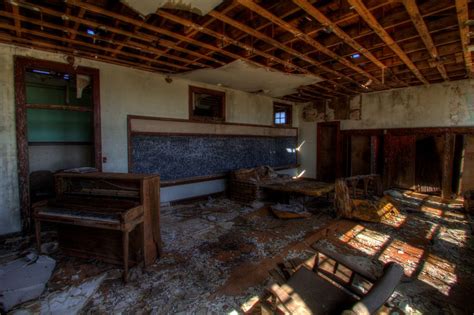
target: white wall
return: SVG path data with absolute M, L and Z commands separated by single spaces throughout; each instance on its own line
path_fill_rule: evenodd
M 426 86 L 420 86 L 366 94 L 362 94 L 361 120 L 341 121 L 341 130 L 362 129 L 381 129 L 400 128 L 435 127 L 474 126 L 474 80 L 462 80 Z M 307 140 L 300 153 L 301 170 L 306 169 L 308 176 L 316 177 L 316 132 L 317 124 L 313 122 L 304 122 L 301 117 L 303 105 L 298 105 L 300 120 L 299 129 L 300 141 Z M 351 101 L 360 103 L 359 95 Z
M 226 91 L 226 120 L 232 122 L 267 125 L 272 125 L 273 103 L 272 98 L 175 78 L 171 84 L 166 83 L 162 75 L 86 59 L 77 58 L 78 65 L 96 68 L 100 70 L 100 83 L 102 135 L 102 146 L 103 156 L 107 158 L 107 163 L 103 164 L 103 170 L 113 172 L 127 172 L 127 114 L 188 119 L 188 86 L 192 85 Z M 0 163 L 0 235 L 20 230 L 20 218 L 18 200 L 17 166 L 14 111 L 13 57 L 17 55 L 65 63 L 65 55 L 0 44 L 0 144 L 1 148 Z M 162 202 L 222 191 L 223 181 L 208 182 L 162 189 Z M 294 127 L 299 126 L 295 109 Z

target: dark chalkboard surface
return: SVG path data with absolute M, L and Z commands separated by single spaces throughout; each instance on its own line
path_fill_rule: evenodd
M 225 136 L 187 136 L 143 135 L 131 135 L 131 172 L 149 174 L 156 173 L 160 174 L 162 180 L 174 180 L 193 177 L 219 174 L 238 169 L 254 167 L 262 165 L 283 166 L 297 163 L 296 153 L 297 137 L 252 137 L 243 136 L 239 137 Z

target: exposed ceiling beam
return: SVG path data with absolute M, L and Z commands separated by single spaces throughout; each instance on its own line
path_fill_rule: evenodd
M 208 60 L 224 66 L 225 63 L 217 60 L 208 56 L 192 50 L 178 47 L 174 47 L 175 43 L 167 40 L 161 39 L 156 36 L 137 32 L 135 33 L 129 32 L 122 29 L 89 20 L 83 18 L 72 16 L 65 16 L 64 13 L 56 11 L 40 5 L 34 4 L 29 4 L 28 9 L 37 8 L 43 14 L 49 15 L 70 20 L 76 23 L 74 29 L 76 31 L 80 24 L 96 29 L 104 28 L 107 32 L 111 32 L 117 34 L 147 41 L 150 43 L 154 43 L 158 42 L 160 46 L 171 47 L 176 50 L 182 52 Z M 150 45 L 142 45 L 134 41 L 132 45 L 139 47 L 149 47 L 147 48 L 153 51 L 154 47 Z M 160 54 L 168 58 L 173 59 L 174 56 L 170 54 L 165 55 L 165 51 L 160 51 Z M 81 10 L 86 11 L 82 7 Z M 77 32 L 72 33 L 77 35 Z
M 100 51 L 108 52 L 110 53 L 115 51 L 113 49 L 95 44 L 92 44 L 81 41 L 69 39 L 63 36 L 59 36 L 53 35 L 45 31 L 23 30 L 30 35 L 36 36 L 40 38 L 48 39 L 57 41 L 61 42 L 65 42 L 76 45 L 90 48 L 94 49 L 94 53 Z M 154 63 L 163 65 L 172 68 L 184 70 L 192 70 L 186 67 L 175 64 L 157 60 L 141 55 L 121 51 L 119 54 L 129 57 L 134 58 L 145 61 L 151 61 Z M 15 30 L 16 27 L 5 24 L 0 24 L 0 29 Z M 166 72 L 170 72 L 169 70 Z
M 469 49 L 470 41 L 469 26 L 467 23 L 469 18 L 468 13 L 468 0 L 455 0 L 456 8 L 459 25 L 460 34 L 465 64 L 466 69 L 467 73 L 467 76 L 471 78 L 473 75 L 473 71 L 472 58 L 471 53 Z
M 427 85 L 430 83 L 425 79 L 421 73 L 406 54 L 402 49 L 379 23 L 377 20 L 367 8 L 361 0 L 347 0 L 350 5 L 358 12 L 361 17 L 375 32 L 399 57 L 413 73 L 420 81 Z
M 75 38 L 79 35 L 84 37 L 95 38 L 101 41 L 109 43 L 113 45 L 123 44 L 126 47 L 136 50 L 140 52 L 146 52 L 149 54 L 153 53 L 162 55 L 163 52 L 164 51 L 153 47 L 143 45 L 136 42 L 131 42 L 125 43 L 115 40 L 108 39 L 98 35 L 94 36 L 90 35 L 86 33 L 82 33 L 72 28 L 68 28 L 36 19 L 22 16 L 15 16 L 8 12 L 0 11 L 0 16 L 11 18 L 15 17 L 20 20 L 26 22 L 56 30 L 66 32 L 70 35 L 72 34 Z M 189 60 L 187 59 L 171 55 L 165 57 L 181 62 L 186 64 L 184 66 L 185 68 Z M 204 64 L 198 64 L 198 66 L 205 67 L 210 67 Z M 71 42 L 68 43 L 68 45 L 71 46 Z
M 246 7 L 256 13 L 262 16 L 268 20 L 278 25 L 295 36 L 311 46 L 315 48 L 319 51 L 325 54 L 349 68 L 356 72 L 357 72 L 379 85 L 382 85 L 381 81 L 368 73 L 358 66 L 354 64 L 330 50 L 320 43 L 302 31 L 298 29 L 292 25 L 286 22 L 264 8 L 257 4 L 251 0 L 237 0 L 238 3 Z
M 449 79 L 444 65 L 440 62 L 439 58 L 439 54 L 437 49 L 432 39 L 428 28 L 420 12 L 415 0 L 402 0 L 407 12 L 416 28 L 430 55 L 435 61 L 437 68 L 444 80 L 448 81 Z
M 82 8 L 95 13 L 107 16 L 113 19 L 117 19 L 121 21 L 147 30 L 155 33 L 168 36 L 173 38 L 177 40 L 183 41 L 196 46 L 219 53 L 227 57 L 234 59 L 239 59 L 240 56 L 231 52 L 224 50 L 210 44 L 202 42 L 192 39 L 180 34 L 173 32 L 169 30 L 152 25 L 128 16 L 110 11 L 98 6 L 87 3 L 77 0 L 68 0 L 67 3 L 74 6 Z
M 360 87 L 360 83 L 350 77 L 345 75 L 326 66 L 322 65 L 313 59 L 298 51 L 281 43 L 266 35 L 257 31 L 250 27 L 242 23 L 236 21 L 232 19 L 227 16 L 215 11 L 208 13 L 215 18 L 228 24 L 242 31 L 282 50 L 290 54 L 295 56 L 311 65 L 316 67 L 324 71 L 332 74 L 336 76 L 336 78 L 343 78 L 356 84 Z M 351 92 L 359 93 L 360 92 L 352 90 Z M 343 87 L 347 90 L 349 88 Z
M 333 33 L 358 52 L 360 53 L 375 64 L 382 69 L 387 67 L 380 61 L 369 51 L 364 47 L 358 43 L 349 35 L 340 28 L 337 24 L 333 22 L 307 0 L 293 0 L 293 2 L 326 27 L 328 27 Z

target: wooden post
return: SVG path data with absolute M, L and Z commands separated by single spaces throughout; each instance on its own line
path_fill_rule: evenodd
M 444 147 L 442 167 L 442 199 L 451 199 L 452 189 L 453 164 L 454 155 L 454 151 L 455 135 L 451 133 L 445 133 L 444 138 L 445 138 L 444 143 Z
M 122 236 L 123 256 L 123 269 L 124 267 L 123 276 L 123 281 L 126 283 L 128 280 L 128 271 L 129 251 L 129 232 L 130 231 L 126 230 L 122 232 Z

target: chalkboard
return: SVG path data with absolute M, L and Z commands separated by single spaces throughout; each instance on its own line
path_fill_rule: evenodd
M 168 136 L 164 135 L 131 135 L 131 173 L 160 174 L 162 180 L 174 180 L 202 176 L 221 174 L 237 169 L 254 167 L 262 165 L 269 165 L 273 167 L 289 165 L 297 163 L 296 153 L 297 137 L 291 137 L 211 136 L 201 135 L 197 136 L 179 135 Z
M 82 112 L 44 109 L 33 109 L 29 108 L 27 111 L 28 142 L 91 142 L 93 137 L 92 120 L 92 112 Z

